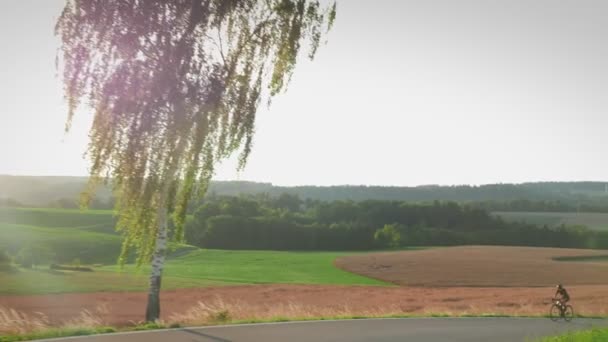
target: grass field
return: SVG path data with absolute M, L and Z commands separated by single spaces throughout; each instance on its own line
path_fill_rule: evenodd
M 54 259 L 61 262 L 68 262 L 77 258 L 86 263 L 99 263 L 108 264 L 115 263 L 121 246 L 120 237 L 114 230 L 115 222 L 111 211 L 89 211 L 54 209 L 40 209 L 0 208 L 0 248 L 5 249 L 15 256 L 23 246 L 31 245 L 42 246 L 49 250 L 55 255 Z
M 604 230 L 608 231 L 608 213 L 586 213 L 564 212 L 495 212 L 492 214 L 499 216 L 508 221 L 515 222 L 524 222 L 541 225 L 546 225 L 550 227 L 554 227 L 562 225 L 571 226 L 584 226 L 594 230 Z
M 346 254 L 340 253 L 323 253 L 256 251 L 195 250 L 183 256 L 168 260 L 163 279 L 163 289 L 170 289 L 225 285 L 264 284 L 278 283 L 293 284 L 330 284 L 353 285 L 386 285 L 385 283 L 343 271 L 333 266 L 333 259 Z M 138 270 L 128 265 L 122 273 L 117 266 L 107 266 L 92 272 L 55 272 L 45 269 L 25 270 L 15 273 L 0 273 L 0 295 L 18 295 L 57 293 L 110 291 L 142 291 L 147 289 L 147 268 Z
M 68 263 L 76 259 L 85 264 L 103 264 L 108 265 L 116 263 L 121 249 L 121 236 L 115 230 L 116 220 L 112 211 L 96 210 L 89 210 L 24 208 L 0 208 L 0 249 L 4 249 L 13 255 L 17 255 L 20 249 L 26 246 L 42 246 L 51 252 L 53 256 L 51 262 Z M 192 246 L 172 245 L 176 252 L 183 255 L 183 251 L 193 249 Z
M 0 209 L 0 223 L 9 223 L 25 225 L 49 227 L 58 227 L 62 228 L 71 227 L 75 227 L 107 233 L 114 233 L 113 227 L 115 223 L 115 219 L 112 211 L 106 210 L 86 210 L 62 209 L 38 208 L 9 208 L 5 207 Z
M 198 250 L 181 257 L 168 260 L 165 276 L 174 277 L 207 280 L 236 284 L 267 284 L 272 283 L 295 284 L 329 284 L 358 285 L 382 285 L 382 282 L 346 272 L 334 267 L 333 262 L 336 258 L 354 253 L 326 252 L 291 252 L 269 251 L 237 251 L 215 250 Z M 105 268 L 111 270 L 116 270 L 116 266 Z M 132 266 L 127 270 L 133 272 Z M 143 270 L 146 274 L 148 270 Z
M 0 295 L 29 295 L 65 293 L 139 291 L 147 290 L 148 280 L 144 274 L 120 273 L 107 271 L 83 272 L 66 272 L 54 271 L 42 269 L 21 270 L 17 273 L 0 273 Z M 222 282 L 203 279 L 180 278 L 174 277 L 164 277 L 163 282 L 163 288 L 167 289 L 222 285 L 226 284 Z
M 0 223 L 0 248 L 7 250 L 13 254 L 17 254 L 22 247 L 30 245 L 44 246 L 55 255 L 54 260 L 61 262 L 69 262 L 77 258 L 84 263 L 102 263 L 106 264 L 115 263 L 120 252 L 121 246 L 120 236 L 89 231 L 85 229 L 75 228 L 42 227 L 16 224 Z
M 0 273 L 0 294 L 32 294 L 131 290 L 146 290 L 148 269 L 137 270 L 128 264 L 122 272 L 115 264 L 120 251 L 121 237 L 113 231 L 114 219 L 111 211 L 88 211 L 53 209 L 32 209 L 0 208 L 0 247 L 14 254 L 23 246 L 30 244 L 43 245 L 52 251 L 60 262 L 69 262 L 77 258 L 85 264 L 105 264 L 91 273 L 50 271 L 45 265 L 33 270 L 22 270 L 16 273 Z M 163 285 L 165 289 L 197 287 L 213 285 L 286 283 L 297 284 L 335 284 L 382 285 L 382 282 L 349 273 L 334 267 L 333 261 L 346 253 L 255 251 L 235 251 L 203 250 L 190 246 L 179 246 L 174 255 L 169 257 L 164 275 Z

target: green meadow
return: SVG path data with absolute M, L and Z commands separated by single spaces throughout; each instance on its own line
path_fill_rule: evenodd
M 0 208 L 0 247 L 13 255 L 18 254 L 20 249 L 32 245 L 41 246 L 52 253 L 52 262 L 70 263 L 76 259 L 84 265 L 95 265 L 94 272 L 52 271 L 47 265 L 35 266 L 31 269 L 18 268 L 17 272 L 0 272 L 0 294 L 33 294 L 108 291 L 138 291 L 147 289 L 147 267 L 139 269 L 127 264 L 122 270 L 115 264 L 121 245 L 120 236 L 113 230 L 114 218 L 111 211 L 89 211 L 54 209 L 32 209 Z M 163 284 L 164 289 L 243 284 L 284 283 L 297 284 L 336 284 L 385 285 L 385 283 L 346 272 L 334 267 L 333 262 L 336 257 L 350 253 L 336 252 L 231 251 L 227 250 L 204 250 L 182 244 L 169 257 L 165 270 Z

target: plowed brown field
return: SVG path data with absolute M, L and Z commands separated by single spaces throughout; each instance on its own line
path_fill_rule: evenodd
M 591 256 L 607 256 L 608 251 L 547 248 L 486 246 L 467 246 L 410 251 L 373 253 L 342 257 L 335 261 L 336 266 L 351 272 L 405 286 L 422 286 L 445 287 L 461 286 L 484 287 L 527 287 L 550 286 L 560 283 L 567 285 L 608 285 L 608 262 L 598 262 L 554 261 L 554 257 Z

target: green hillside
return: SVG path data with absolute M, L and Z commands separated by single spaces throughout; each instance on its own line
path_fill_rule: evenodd
M 86 263 L 103 263 L 108 264 L 115 263 L 121 247 L 120 236 L 114 232 L 114 219 L 112 213 L 108 211 L 87 211 L 56 209 L 40 209 L 0 208 L 0 247 L 15 255 L 23 248 L 29 246 L 39 246 L 51 251 L 54 256 L 53 260 L 48 261 L 69 262 L 77 258 Z
M 34 208 L 12 208 L 8 207 L 0 208 L 0 223 L 63 228 L 84 228 L 90 231 L 95 231 L 109 233 L 114 233 L 114 227 L 116 220 L 111 210 L 86 210 L 64 209 Z
M 120 236 L 113 231 L 114 219 L 111 212 L 49 209 L 0 208 L 0 249 L 4 249 L 14 256 L 25 246 L 42 246 L 54 254 L 47 262 L 71 263 L 76 258 L 85 264 L 103 264 L 107 266 L 94 268 L 94 272 L 72 272 L 50 270 L 45 264 L 28 270 L 22 269 L 15 273 L 0 273 L 0 294 L 33 294 L 104 291 L 139 291 L 147 289 L 147 268 L 137 270 L 128 264 L 122 272 L 115 264 L 121 245 Z M 382 285 L 382 282 L 355 275 L 335 268 L 333 262 L 336 257 L 345 254 L 337 252 L 292 252 L 203 250 L 185 244 L 169 255 L 163 285 L 164 289 L 233 284 L 281 283 Z
M 22 248 L 30 246 L 41 247 L 52 252 L 53 258 L 47 262 L 65 263 L 77 259 L 86 264 L 116 264 L 121 248 L 121 237 L 115 230 L 116 219 L 111 211 L 97 210 L 92 210 L 29 208 L 0 208 L 0 248 L 6 250 L 11 254 L 16 255 Z M 174 253 L 181 255 L 184 251 L 193 249 L 195 247 L 185 246 L 174 246 Z
M 382 282 L 346 272 L 334 267 L 333 260 L 345 253 L 250 251 L 195 250 L 183 256 L 169 259 L 164 274 L 163 289 L 187 288 L 211 286 L 256 284 L 272 283 L 301 284 L 364 285 L 388 285 Z M 108 266 L 100 268 L 95 268 L 95 272 L 76 272 L 52 271 L 43 267 L 30 270 L 21 270 L 16 273 L 0 273 L 0 295 L 33 294 L 112 291 L 145 291 L 148 285 L 147 278 L 147 268 L 137 270 L 132 266 L 128 266 L 121 272 L 117 266 Z

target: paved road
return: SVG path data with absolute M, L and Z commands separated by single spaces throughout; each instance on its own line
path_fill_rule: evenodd
M 561 322 L 555 323 L 547 319 L 505 318 L 413 318 L 411 319 L 377 319 L 283 323 L 229 326 L 139 332 L 52 340 L 70 342 L 162 342 L 166 341 L 183 342 L 224 342 L 239 341 L 262 342 L 278 341 L 297 342 L 323 341 L 330 342 L 357 342 L 361 341 L 388 342 L 404 341 L 427 342 L 443 341 L 460 342 L 479 342 L 484 341 L 503 342 L 523 341 L 527 339 L 551 335 L 572 330 L 588 329 L 594 326 L 608 326 L 608 320 L 575 319 L 572 323 Z

